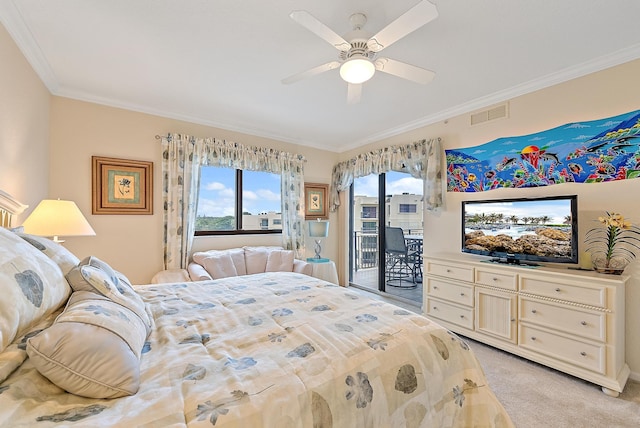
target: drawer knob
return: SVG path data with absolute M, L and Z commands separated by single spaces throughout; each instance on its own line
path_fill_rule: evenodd
M 531 339 L 532 341 L 536 341 L 537 338 L 534 336 L 532 336 Z
M 515 318 L 510 318 L 512 319 L 509 321 L 514 322 L 517 320 Z
M 466 317 L 464 315 L 460 315 L 460 318 L 463 319 Z
M 587 324 L 587 322 L 585 321 L 581 321 L 581 325 L 586 326 Z
M 462 292 L 461 291 L 460 296 L 465 296 L 465 294 L 466 293 Z
M 555 288 L 556 293 L 557 292 L 560 292 L 562 290 L 559 288 Z
M 436 290 L 439 288 L 437 286 L 433 286 L 433 289 Z
M 451 273 L 451 270 L 450 269 L 446 269 L 447 274 L 448 273 Z
M 493 277 L 492 279 L 495 283 L 496 281 L 497 283 L 498 279 L 497 277 Z
M 438 310 L 438 307 L 434 306 L 433 305 L 433 310 Z
M 586 357 L 587 355 L 587 353 L 583 351 L 581 353 L 580 351 L 580 355 L 583 357 Z
M 536 309 L 532 309 L 531 311 L 534 315 L 535 313 L 536 315 L 537 311 Z

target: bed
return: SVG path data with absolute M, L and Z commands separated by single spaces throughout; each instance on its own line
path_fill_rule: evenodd
M 266 427 L 510 427 L 514 425 L 491 390 L 475 356 L 462 339 L 423 316 L 309 276 L 292 272 L 270 272 L 205 281 L 132 286 L 124 275 L 93 256 L 81 260 L 53 241 L 0 228 L 0 258 L 2 262 L 0 306 L 0 426 L 11 426 Z

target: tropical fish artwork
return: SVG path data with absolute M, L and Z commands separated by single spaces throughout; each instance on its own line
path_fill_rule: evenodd
M 598 120 L 566 124 L 552 129 L 529 135 L 500 138 L 476 147 L 446 150 L 447 174 L 447 190 L 453 192 L 478 192 L 501 188 L 516 188 L 537 187 L 569 182 L 582 183 L 596 183 L 636 178 L 640 177 L 640 109 L 625 114 Z

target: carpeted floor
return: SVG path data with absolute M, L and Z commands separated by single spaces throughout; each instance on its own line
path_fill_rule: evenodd
M 490 386 L 509 414 L 517 428 L 566 427 L 592 427 L 603 428 L 626 427 L 640 427 L 640 383 L 629 380 L 623 393 L 617 398 L 610 397 L 604 394 L 599 386 L 590 383 L 488 346 L 472 340 L 466 339 L 484 368 Z

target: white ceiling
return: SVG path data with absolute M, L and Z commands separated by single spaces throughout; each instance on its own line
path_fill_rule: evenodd
M 384 50 L 385 56 L 437 72 L 431 84 L 421 85 L 379 72 L 364 85 L 360 104 L 346 104 L 347 85 L 335 69 L 288 86 L 281 83 L 283 78 L 338 58 L 336 49 L 288 17 L 292 10 L 306 10 L 342 36 L 350 31 L 349 15 L 363 11 L 369 19 L 364 29 L 372 35 L 419 2 L 415 0 L 0 0 L 0 19 L 52 94 L 84 100 L 340 152 L 496 103 L 538 89 L 640 57 L 640 0 L 432 0 L 438 6 L 439 17 Z

